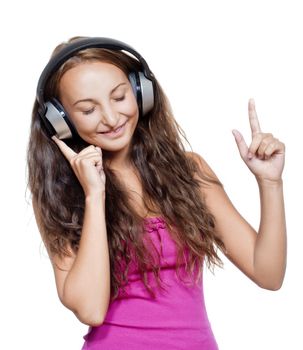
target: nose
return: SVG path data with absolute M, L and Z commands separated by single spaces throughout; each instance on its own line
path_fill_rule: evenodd
M 105 125 L 112 129 L 115 129 L 117 126 L 118 128 L 119 120 L 120 119 L 118 114 L 111 106 L 107 106 L 102 108 L 102 114 L 101 123 Z

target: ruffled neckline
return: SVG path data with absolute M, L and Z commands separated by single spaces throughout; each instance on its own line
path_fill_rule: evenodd
M 165 229 L 166 227 L 165 219 L 164 218 L 160 216 L 155 216 L 157 217 L 147 217 L 143 219 L 144 223 L 145 223 L 146 229 L 149 232 L 158 231 L 158 229 Z

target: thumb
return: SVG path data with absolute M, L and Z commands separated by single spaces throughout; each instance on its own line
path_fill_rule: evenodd
M 232 132 L 235 138 L 236 143 L 240 154 L 242 159 L 246 159 L 247 157 L 248 151 L 248 147 L 242 135 L 238 130 L 234 129 L 233 128 Z

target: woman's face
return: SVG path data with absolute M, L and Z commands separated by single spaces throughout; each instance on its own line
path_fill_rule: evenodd
M 138 121 L 139 112 L 136 99 L 129 81 L 127 77 L 122 70 L 112 64 L 98 61 L 82 63 L 65 72 L 60 81 L 59 90 L 59 97 L 61 102 L 75 126 L 81 138 L 90 144 L 101 147 L 102 150 L 121 153 L 127 155 L 129 145 Z

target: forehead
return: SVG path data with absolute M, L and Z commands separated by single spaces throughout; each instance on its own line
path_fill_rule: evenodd
M 122 82 L 126 82 L 128 80 L 124 72 L 119 68 L 111 63 L 96 61 L 84 62 L 77 65 L 66 71 L 60 79 L 59 88 L 60 94 L 69 95 L 77 95 L 82 94 L 84 90 L 88 93 L 92 93 L 96 91 L 107 93 L 109 91 L 116 85 Z
M 89 80 L 100 79 L 100 77 L 107 78 L 113 78 L 111 79 L 120 78 L 126 78 L 125 73 L 118 67 L 112 64 L 107 62 L 95 61 L 88 61 L 80 63 L 66 71 L 61 78 L 61 82 L 68 80 L 76 80 L 79 82 L 84 83 Z

